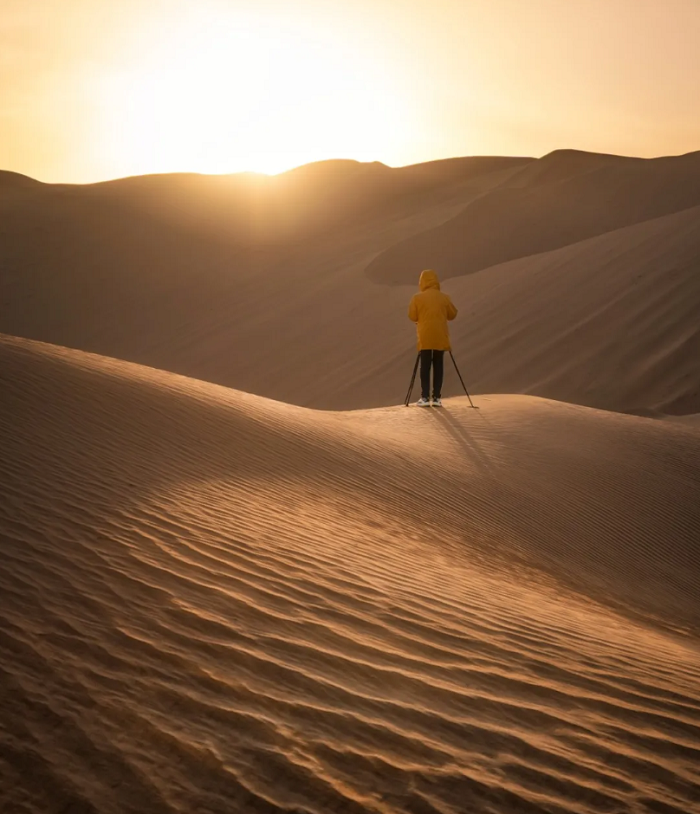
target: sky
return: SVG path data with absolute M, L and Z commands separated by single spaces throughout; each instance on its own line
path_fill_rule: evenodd
M 152 172 L 279 172 L 313 161 L 334 158 L 379 161 L 395 166 L 463 155 L 541 155 L 564 148 L 649 157 L 700 150 L 700 0 L 166 0 L 2 0 L 0 7 L 0 168 L 29 175 L 42 181 L 83 183 Z

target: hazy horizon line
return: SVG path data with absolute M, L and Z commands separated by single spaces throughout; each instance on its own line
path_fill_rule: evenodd
M 563 147 L 554 149 L 537 156 L 526 155 L 484 154 L 446 156 L 424 161 L 411 162 L 407 164 L 392 165 L 382 161 L 364 161 L 346 157 L 326 158 L 297 165 L 276 173 L 269 173 L 253 170 L 243 170 L 219 173 L 211 173 L 185 169 L 157 172 L 150 172 L 113 176 L 91 181 L 47 181 L 20 171 L 0 167 L 0 173 L 16 175 L 46 186 L 88 186 L 136 178 L 179 176 L 192 176 L 218 178 L 241 176 L 268 178 L 276 178 L 307 167 L 324 164 L 342 163 L 364 165 L 381 165 L 389 169 L 401 169 L 456 160 L 499 158 L 505 159 L 538 161 L 558 153 L 582 154 L 634 159 L 642 161 L 681 157 L 700 152 L 700 148 L 680 153 L 662 154 L 651 156 L 628 155 L 623 153 L 605 152 Z

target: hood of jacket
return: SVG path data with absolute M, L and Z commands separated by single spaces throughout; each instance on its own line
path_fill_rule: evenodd
M 419 281 L 419 286 L 422 293 L 430 288 L 434 288 L 440 291 L 440 285 L 437 273 L 433 269 L 422 270 Z

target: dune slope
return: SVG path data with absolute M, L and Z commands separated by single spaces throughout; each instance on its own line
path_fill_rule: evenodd
M 525 397 L 481 398 L 478 412 L 454 398 L 443 412 L 394 408 L 351 413 L 314 412 L 145 368 L 6 337 L 0 341 L 0 548 L 0 694 L 3 700 L 0 758 L 1 810 L 30 812 L 416 812 L 694 812 L 700 792 L 700 683 L 697 592 L 700 587 L 700 436 L 678 423 L 622 416 Z
M 377 282 L 407 284 L 414 280 L 416 266 L 439 268 L 444 277 L 462 276 L 507 261 L 549 251 L 614 230 L 700 205 L 700 153 L 654 159 L 635 159 L 608 157 L 607 161 L 592 163 L 593 156 L 583 163 L 578 158 L 555 153 L 529 165 L 505 184 L 471 202 L 453 219 L 399 242 L 374 259 L 367 267 L 368 276 Z M 528 180 L 523 187 L 518 182 L 518 175 Z
M 410 234 L 450 218 L 469 200 L 498 184 L 528 159 L 474 159 L 439 162 L 397 169 L 355 162 L 323 162 L 272 178 L 181 175 L 134 178 L 89 186 L 48 186 L 34 182 L 28 189 L 0 185 L 0 331 L 142 363 L 255 392 L 255 369 L 268 370 L 285 346 L 274 340 L 279 337 L 303 359 L 310 359 L 303 335 L 299 337 L 300 314 L 315 330 L 315 321 L 342 302 L 347 289 L 363 286 L 362 269 L 374 254 Z M 315 290 L 318 300 L 301 313 L 299 298 Z M 254 362 L 240 350 L 255 346 L 260 349 Z M 351 328 L 351 315 L 342 311 L 342 324 Z M 304 363 L 301 375 L 311 377 L 311 368 Z M 263 395 L 284 395 L 262 389 Z
M 450 329 L 455 356 L 470 392 L 526 393 L 616 411 L 640 414 L 687 414 L 700 412 L 700 247 L 700 206 L 612 232 L 554 251 L 520 259 L 442 283 L 460 311 Z M 387 291 L 382 301 L 366 293 L 366 329 L 360 332 L 345 328 L 346 343 L 338 345 L 338 367 L 322 368 L 305 393 L 309 404 L 332 409 L 398 403 L 408 387 L 415 350 L 406 344 L 415 333 L 404 312 L 413 289 L 398 288 Z M 448 358 L 444 393 L 460 394 L 461 385 Z M 329 338 L 343 331 L 340 319 L 326 331 Z M 276 381 L 284 381 L 284 371 L 278 371 Z M 262 380 L 256 392 L 264 392 Z
M 574 243 L 443 282 L 461 312 L 452 329 L 455 352 L 469 386 L 477 392 L 527 393 L 622 412 L 700 413 L 698 309 L 700 305 L 700 209 L 696 206 L 613 230 L 614 221 L 683 205 L 694 198 L 696 155 L 654 161 L 560 151 L 542 159 L 456 159 L 394 170 L 378 163 L 322 162 L 270 179 L 255 177 L 152 176 L 81 187 L 43 185 L 20 177 L 0 177 L 0 331 L 133 361 L 295 404 L 326 409 L 365 408 L 399 403 L 406 391 L 414 357 L 414 330 L 405 313 L 422 264 L 412 253 L 403 267 L 412 286 L 376 285 L 363 271 L 393 245 L 450 222 L 471 201 L 485 207 L 493 195 L 544 195 L 577 224 L 596 222 L 605 232 L 581 241 L 547 215 L 531 234 Z M 501 252 L 503 235 L 513 235 L 505 209 L 496 207 L 486 233 L 465 224 L 464 236 L 500 235 L 493 245 Z M 459 382 L 448 364 L 447 395 L 460 393 Z M 436 254 L 428 264 L 444 272 Z
M 474 387 L 481 392 L 502 391 L 506 382 L 512 390 L 625 412 L 700 413 L 700 325 L 696 317 L 700 310 L 700 206 L 613 232 L 555 251 L 495 267 L 472 277 L 450 282 L 455 301 L 466 304 L 467 313 L 453 328 L 454 342 Z

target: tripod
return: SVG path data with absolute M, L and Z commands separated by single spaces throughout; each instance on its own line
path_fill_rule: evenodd
M 420 359 L 420 352 L 418 352 L 414 366 L 409 388 L 404 402 L 405 406 L 409 406 Z M 470 406 L 474 409 L 478 409 L 473 403 L 465 385 L 458 367 L 453 354 L 450 349 L 449 353 L 463 388 L 469 400 Z

